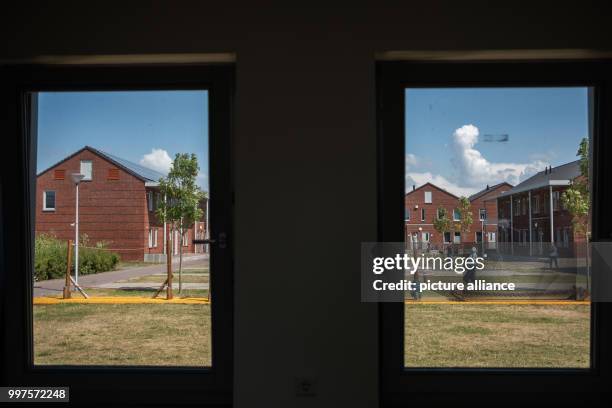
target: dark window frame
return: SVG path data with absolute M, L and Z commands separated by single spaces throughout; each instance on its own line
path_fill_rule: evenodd
M 439 62 L 389 61 L 377 63 L 378 213 L 378 241 L 399 242 L 403 239 L 402 207 L 405 190 L 404 170 L 405 166 L 405 88 L 433 87 L 469 87 L 588 86 L 594 88 L 592 158 L 592 236 L 594 241 L 612 240 L 612 215 L 604 210 L 612 205 L 612 191 L 605 191 L 605 175 L 612 173 L 612 163 L 605 159 L 605 152 L 612 151 L 612 138 L 603 137 L 612 127 L 612 63 L 606 60 L 588 61 Z M 382 406 L 402 406 L 409 403 L 457 402 L 457 394 L 466 395 L 465 392 L 496 392 L 505 394 L 503 402 L 532 402 L 565 404 L 575 400 L 582 404 L 596 399 L 598 394 L 606 390 L 612 371 L 612 350 L 603 346 L 612 342 L 612 303 L 593 303 L 591 317 L 591 369 L 523 369 L 433 368 L 404 368 L 404 304 L 380 303 L 379 307 L 380 387 Z M 492 395 L 490 403 L 500 403 L 500 396 Z
M 0 384 L 10 386 L 70 386 L 71 403 L 89 404 L 94 401 L 101 406 L 138 404 L 143 406 L 216 405 L 230 406 L 232 398 L 233 364 L 233 230 L 232 219 L 233 209 L 232 134 L 234 79 L 234 64 L 212 64 L 208 65 L 164 65 L 70 66 L 19 65 L 0 67 L 0 107 L 4 113 L 0 118 L 5 137 L 3 141 L 5 151 L 13 152 L 11 159 L 1 162 L 0 189 L 0 245 L 0 302 Z M 210 189 L 215 192 L 215 199 L 210 201 L 210 212 L 215 215 L 210 221 L 211 237 L 225 232 L 225 245 L 211 248 L 211 288 L 215 295 L 211 305 L 212 347 L 212 367 L 159 367 L 137 366 L 116 367 L 108 366 L 34 366 L 32 351 L 32 274 L 16 271 L 31 271 L 34 227 L 36 144 L 32 136 L 36 130 L 36 91 L 110 91 L 114 90 L 207 90 L 209 98 L 209 145 Z M 10 198 L 1 191 L 12 191 Z

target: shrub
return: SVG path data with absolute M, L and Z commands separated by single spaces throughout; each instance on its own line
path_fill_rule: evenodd
M 67 242 L 59 240 L 54 236 L 46 234 L 40 234 L 36 237 L 35 246 L 35 257 L 34 274 L 36 280 L 40 280 L 60 278 L 65 276 L 67 251 Z M 98 242 L 94 247 L 90 247 L 88 236 L 82 236 L 79 251 L 79 274 L 83 275 L 114 270 L 119 260 L 119 255 L 106 249 L 108 244 L 105 242 Z M 74 254 L 73 256 L 71 271 L 74 272 Z

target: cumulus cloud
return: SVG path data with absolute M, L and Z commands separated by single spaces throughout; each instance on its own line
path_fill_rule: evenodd
M 479 130 L 476 126 L 469 124 L 456 129 L 453 134 L 451 146 L 453 158 L 452 163 L 456 171 L 456 180 L 461 182 L 461 184 L 470 187 L 477 187 L 481 188 L 487 184 L 494 184 L 505 181 L 515 185 L 536 173 L 544 169 L 549 163 L 538 159 L 523 163 L 497 163 L 491 162 L 484 157 L 479 150 L 475 149 L 479 135 Z
M 171 167 L 173 161 L 166 150 L 158 148 L 153 148 L 150 153 L 144 155 L 139 162 L 140 165 L 150 168 L 164 174 L 168 173 Z
M 429 182 L 457 196 L 468 196 L 480 190 L 482 188 L 474 187 L 462 187 L 442 176 L 428 172 L 406 172 L 406 191 L 408 192 L 412 190 L 412 186 L 418 187 L 428 182 Z

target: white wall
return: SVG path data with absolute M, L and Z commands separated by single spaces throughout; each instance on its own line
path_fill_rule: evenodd
M 386 50 L 508 49 L 535 48 L 610 48 L 610 25 L 603 12 L 589 8 L 559 9 L 536 8 L 533 1 L 523 8 L 506 1 L 502 9 L 485 9 L 490 2 L 459 2 L 450 0 L 413 2 L 397 8 L 379 5 L 374 8 L 339 8 L 304 6 L 260 7 L 243 8 L 184 1 L 146 2 L 71 2 L 54 1 L 35 9 L 23 4 L 2 11 L 0 30 L 0 58 L 6 59 L 41 55 L 234 52 L 237 56 L 236 179 L 236 230 L 235 407 L 337 406 L 376 407 L 378 399 L 377 309 L 375 305 L 359 303 L 359 244 L 376 238 L 375 131 L 375 95 L 374 54 Z M 304 375 L 318 377 L 318 397 L 297 399 L 293 394 L 293 377 Z

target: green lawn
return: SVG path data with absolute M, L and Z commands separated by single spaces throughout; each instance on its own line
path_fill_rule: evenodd
M 152 297 L 156 290 L 156 289 L 147 290 L 139 289 L 86 289 L 87 294 L 92 297 L 119 297 L 123 296 L 146 297 Z M 179 295 L 178 288 L 178 282 L 173 282 L 173 293 L 174 297 L 179 297 L 183 298 L 190 297 L 208 297 L 208 289 L 184 289 Z M 165 299 L 166 291 L 165 289 L 157 296 Z M 77 292 L 73 292 L 72 297 L 81 297 L 81 295 Z
M 208 273 L 194 272 L 190 271 L 188 272 L 184 272 L 182 276 L 182 283 L 209 283 L 209 277 Z M 135 282 L 158 283 L 161 285 L 167 279 L 167 275 L 161 274 L 155 274 L 151 275 L 140 276 L 119 282 Z M 178 284 L 179 274 L 175 270 L 173 278 L 173 286 Z
M 34 362 L 38 365 L 134 365 L 185 366 L 211 366 L 210 328 L 210 305 L 152 304 L 120 304 L 116 305 L 84 304 L 34 305 Z
M 405 305 L 405 367 L 498 367 L 589 368 L 590 330 L 590 305 L 483 305 L 459 303 L 455 304 L 423 304 L 416 303 Z

